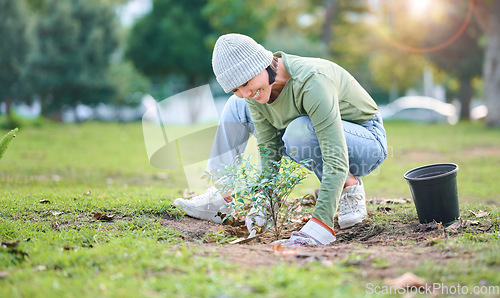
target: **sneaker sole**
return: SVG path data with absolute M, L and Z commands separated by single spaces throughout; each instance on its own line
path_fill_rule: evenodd
M 193 218 L 209 221 L 213 222 L 217 224 L 221 224 L 223 222 L 222 221 L 221 217 L 217 215 L 218 213 L 219 212 L 214 213 L 213 211 L 208 211 L 198 210 L 192 211 L 192 208 L 180 204 L 175 208 L 178 208 L 185 212 L 186 214 L 187 215 Z
M 366 216 L 365 216 L 360 219 L 355 219 L 343 221 L 338 221 L 341 230 L 342 229 L 346 229 L 352 227 L 357 224 L 362 222 L 365 218 L 366 220 Z

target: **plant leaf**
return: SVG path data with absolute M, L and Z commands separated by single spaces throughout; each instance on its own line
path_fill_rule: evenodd
M 97 213 L 94 214 L 93 217 L 94 218 L 97 220 L 104 221 L 109 221 L 113 220 L 113 219 L 115 215 L 110 215 L 102 214 L 97 212 Z

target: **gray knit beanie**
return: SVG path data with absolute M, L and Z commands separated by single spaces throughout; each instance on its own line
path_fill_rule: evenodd
M 239 34 L 227 34 L 219 37 L 214 48 L 212 60 L 212 64 L 214 73 L 218 82 L 226 93 L 231 91 L 247 82 L 268 67 L 272 63 L 273 57 L 272 52 L 267 50 L 261 45 L 256 42 L 251 38 L 247 36 Z

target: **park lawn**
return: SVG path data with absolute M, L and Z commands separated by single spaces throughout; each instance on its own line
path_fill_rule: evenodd
M 363 179 L 368 198 L 395 199 L 410 197 L 409 188 L 403 178 L 405 172 L 417 166 L 438 162 L 452 162 L 459 165 L 458 186 L 462 218 L 473 223 L 457 233 L 451 233 L 439 228 L 429 238 L 396 237 L 384 245 L 354 240 L 334 246 L 329 250 L 308 249 L 306 253 L 313 256 L 306 262 L 299 258 L 289 258 L 273 253 L 270 245 L 242 245 L 248 262 L 229 259 L 225 253 L 237 252 L 235 246 L 226 244 L 230 237 L 217 230 L 194 236 L 167 224 L 171 222 L 191 222 L 169 204 L 189 185 L 184 171 L 155 169 L 149 165 L 140 123 L 107 123 L 89 122 L 79 125 L 45 123 L 39 127 L 22 128 L 0 163 L 0 242 L 0 297 L 83 296 L 271 296 L 275 297 L 306 296 L 330 297 L 336 294 L 363 296 L 367 293 L 367 282 L 382 286 L 388 276 L 394 277 L 410 270 L 427 281 L 449 285 L 499 287 L 500 283 L 499 271 L 500 227 L 499 218 L 500 184 L 496 183 L 500 162 L 500 130 L 484 128 L 480 123 L 460 123 L 454 126 L 436 124 L 428 125 L 400 122 L 386 122 L 389 139 L 389 157 L 375 173 Z M 413 204 L 391 205 L 389 209 L 369 203 L 370 218 L 367 227 L 384 229 L 384 237 L 390 238 L 406 227 L 408 235 L 418 223 Z M 311 176 L 294 191 L 297 196 L 312 193 L 320 184 Z M 266 254 L 267 264 L 252 265 L 252 252 Z M 99 220 L 94 217 L 97 212 L 114 217 L 109 221 Z M 488 215 L 476 217 L 482 210 Z

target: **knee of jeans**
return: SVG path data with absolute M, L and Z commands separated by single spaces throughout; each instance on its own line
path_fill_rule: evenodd
M 283 135 L 282 139 L 285 146 L 285 152 L 288 156 L 294 150 L 299 148 L 303 146 L 305 141 L 309 140 L 311 137 L 311 133 L 314 134 L 314 131 L 311 131 L 311 126 L 310 128 L 311 123 L 308 117 L 299 117 L 292 121 L 287 127 Z

